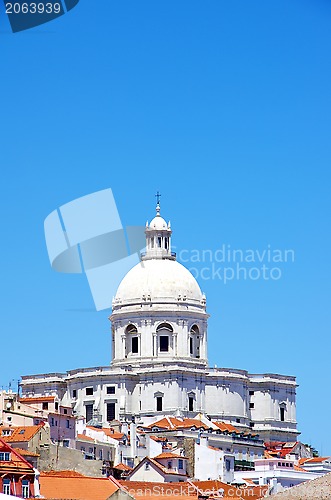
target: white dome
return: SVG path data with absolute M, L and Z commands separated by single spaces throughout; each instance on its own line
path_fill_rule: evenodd
M 175 260 L 161 259 L 150 259 L 139 263 L 129 271 L 120 284 L 115 297 L 115 302 L 120 301 L 120 303 L 142 301 L 144 294 L 146 298 L 150 295 L 151 302 L 159 301 L 172 302 L 177 302 L 179 295 L 186 300 L 201 303 L 203 295 L 197 282 L 191 273 L 182 265 Z
M 167 224 L 165 220 L 159 214 L 155 216 L 150 223 L 149 226 L 150 229 L 163 230 L 167 230 Z

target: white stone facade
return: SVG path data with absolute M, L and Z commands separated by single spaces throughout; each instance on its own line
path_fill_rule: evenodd
M 104 424 L 112 420 L 131 421 L 134 417 L 137 422 L 152 423 L 164 415 L 177 415 L 192 417 L 198 413 L 203 413 L 215 420 L 223 420 L 243 428 L 250 428 L 266 440 L 294 441 L 298 434 L 296 420 L 296 381 L 294 377 L 271 374 L 253 375 L 243 370 L 215 368 L 208 368 L 207 351 L 207 324 L 206 299 L 195 279 L 187 269 L 176 261 L 176 257 L 171 251 L 171 229 L 161 216 L 157 205 L 157 215 L 146 227 L 147 246 L 141 262 L 124 277 L 115 297 L 110 318 L 112 326 L 112 361 L 110 366 L 73 370 L 66 373 L 29 376 L 22 377 L 21 387 L 23 396 L 57 395 L 63 404 L 72 406 L 76 415 L 84 416 L 88 420 L 95 417 Z

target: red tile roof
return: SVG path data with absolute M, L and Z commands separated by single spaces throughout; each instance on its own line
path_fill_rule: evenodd
M 114 470 L 115 469 L 123 471 L 130 471 L 133 469 L 125 464 L 121 463 L 117 464 L 119 465 L 114 466 Z
M 7 443 L 22 442 L 26 442 L 31 440 L 44 426 L 43 422 L 42 424 L 38 425 L 30 426 L 23 426 L 12 428 L 13 430 L 12 434 L 9 436 L 3 436 L 4 441 L 9 442 Z
M 126 491 L 137 500 L 151 500 L 151 498 L 155 498 L 155 500 L 191 500 L 198 499 L 197 491 L 195 487 L 187 482 L 173 482 L 169 483 L 159 482 L 150 482 L 136 481 L 120 480 L 119 482 Z
M 328 457 L 316 457 L 305 459 L 301 459 L 299 460 L 299 464 L 317 463 L 321 463 L 325 461 L 330 459 L 331 457 L 327 456 Z
M 41 473 L 40 478 L 40 491 L 42 496 L 46 499 L 53 499 L 62 500 L 66 499 L 75 500 L 106 500 L 119 489 L 115 481 L 110 478 L 96 478 L 72 475 L 72 471 L 69 471 L 71 475 L 66 475 L 63 471 L 61 476 L 57 474 L 56 475 Z
M 240 434 L 243 432 L 241 431 L 232 425 L 228 423 L 215 421 L 212 423 L 214 424 L 223 432 L 233 433 Z
M 73 470 L 67 470 L 59 471 L 51 470 L 49 471 L 44 471 L 40 473 L 41 476 L 54 477 L 63 477 L 61 478 L 70 477 L 89 477 Z
M 194 419 L 186 418 L 181 419 L 173 417 L 166 417 L 154 423 L 149 425 L 148 428 L 152 429 L 156 427 L 162 429 L 170 430 L 183 429 L 188 429 L 193 427 L 198 428 L 209 429 L 209 427 L 198 419 Z
M 9 452 L 11 460 L 2 461 L 0 462 L 1 466 L 1 475 L 8 473 L 15 472 L 22 472 L 28 474 L 34 474 L 34 469 L 32 465 L 23 458 L 19 452 L 10 446 L 5 440 L 0 438 L 0 451 Z
M 264 497 L 268 489 L 268 486 L 255 486 L 245 485 L 243 488 L 230 485 L 222 482 L 218 480 L 211 480 L 207 481 L 190 481 L 191 484 L 195 485 L 198 489 L 200 494 L 207 495 L 212 498 L 219 498 L 221 489 L 225 492 L 221 498 L 224 500 L 239 498 L 258 500 Z
M 169 475 L 176 475 L 182 477 L 187 477 L 187 474 L 178 472 L 177 470 L 171 469 L 168 468 L 159 463 L 157 460 L 150 457 L 144 457 L 131 472 L 128 477 L 132 477 L 136 470 L 138 470 L 144 463 L 149 462 L 153 465 L 161 472 L 164 474 Z
M 187 459 L 187 457 L 181 456 L 171 452 L 164 452 L 160 454 L 157 456 L 153 458 L 158 459 L 170 459 L 174 458 Z
M 34 404 L 44 402 L 54 402 L 55 398 L 55 396 L 44 396 L 42 397 L 25 397 L 19 398 L 19 402 L 24 403 L 30 404 Z
M 77 434 L 77 440 L 82 440 L 92 442 L 96 441 L 95 440 L 89 436 L 87 436 L 84 434 Z
M 15 451 L 17 451 L 21 456 L 34 457 L 38 457 L 41 455 L 24 449 L 16 448 L 15 446 Z
M 101 430 L 109 437 L 114 438 L 112 439 L 120 440 L 124 437 L 124 433 L 119 432 L 114 430 L 115 429 L 109 428 L 102 428 Z

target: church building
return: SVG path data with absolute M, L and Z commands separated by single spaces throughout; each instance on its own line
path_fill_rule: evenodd
M 172 228 L 161 215 L 159 202 L 156 208 L 156 216 L 146 226 L 146 250 L 141 256 L 141 261 L 127 273 L 120 284 L 113 301 L 111 317 L 112 357 L 110 366 L 69 370 L 65 373 L 54 373 L 24 376 L 21 383 L 22 397 L 58 396 L 62 405 L 72 407 L 74 415 L 85 417 L 86 421 L 97 421 L 104 426 L 114 420 L 150 424 L 165 416 L 190 417 L 202 414 L 213 420 L 227 422 L 244 430 L 252 430 L 266 441 L 296 441 L 298 433 L 296 419 L 296 377 L 274 374 L 251 374 L 244 370 L 234 369 L 212 368 L 208 366 L 207 347 L 208 315 L 206 311 L 206 299 L 193 275 L 176 260 L 176 255 L 171 249 Z

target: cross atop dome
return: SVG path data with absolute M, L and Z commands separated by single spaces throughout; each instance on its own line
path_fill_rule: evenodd
M 160 199 L 161 195 L 158 190 L 156 194 L 155 193 L 156 200 L 157 198 L 156 211 L 156 216 L 160 216 Z

